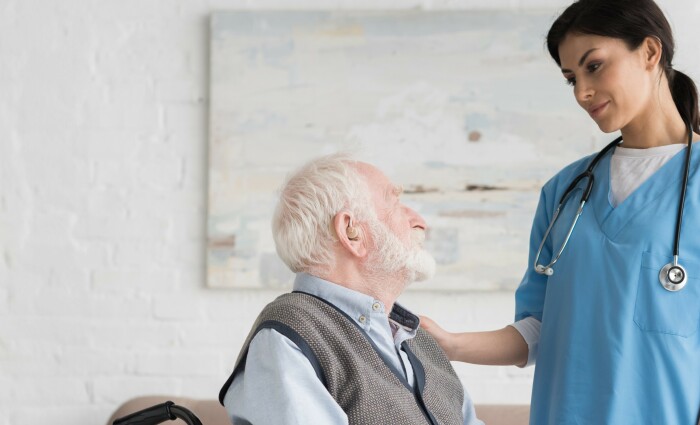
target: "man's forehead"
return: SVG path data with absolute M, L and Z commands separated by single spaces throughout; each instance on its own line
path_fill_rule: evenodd
M 371 164 L 365 162 L 359 161 L 355 161 L 351 163 L 358 171 L 359 172 L 364 175 L 381 174 L 381 172 L 378 168 Z
M 387 176 L 383 172 L 373 165 L 367 163 L 361 162 L 355 162 L 354 165 L 360 174 L 367 180 L 368 184 L 375 186 L 382 186 L 391 185 L 391 182 Z

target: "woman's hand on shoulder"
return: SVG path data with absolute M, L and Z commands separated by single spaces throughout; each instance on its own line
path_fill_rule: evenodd
M 456 360 L 454 357 L 454 341 L 456 337 L 455 334 L 448 332 L 441 327 L 432 319 L 426 316 L 420 316 L 420 326 L 434 338 L 446 354 L 449 360 Z

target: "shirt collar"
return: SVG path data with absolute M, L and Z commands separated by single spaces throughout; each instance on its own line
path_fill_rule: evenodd
M 389 319 L 395 322 L 406 330 L 409 331 L 415 332 L 418 327 L 420 322 L 418 316 L 417 316 L 396 302 L 389 316 Z
M 369 329 L 372 319 L 387 318 L 384 304 L 370 296 L 306 273 L 297 273 L 294 283 L 293 290 L 307 293 L 326 300 L 355 320 L 363 329 Z M 414 314 L 397 303 L 396 302 L 389 316 L 390 321 L 398 325 L 398 333 L 405 334 L 403 339 L 413 338 L 419 325 L 419 318 Z

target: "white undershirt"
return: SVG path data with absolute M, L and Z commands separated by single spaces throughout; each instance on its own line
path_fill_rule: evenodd
M 682 144 L 672 144 L 653 148 L 639 149 L 616 147 L 611 158 L 610 175 L 610 188 L 609 199 L 612 206 L 617 207 L 649 178 L 672 158 L 688 145 Z M 532 365 L 536 361 L 539 343 L 541 322 L 533 317 L 527 317 L 511 325 L 521 333 L 528 346 L 528 360 L 526 366 Z
M 611 159 L 610 175 L 610 201 L 612 206 L 616 207 L 621 204 L 624 200 L 673 157 L 688 145 L 682 144 L 672 144 L 657 147 L 642 149 L 636 149 L 620 147 L 616 147 Z

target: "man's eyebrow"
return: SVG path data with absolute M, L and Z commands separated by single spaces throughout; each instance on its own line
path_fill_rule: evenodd
M 385 195 L 386 199 L 388 199 L 392 197 L 392 196 L 399 197 L 403 192 L 404 191 L 402 186 L 398 186 L 392 185 L 387 188 Z
M 590 53 L 596 50 L 598 50 L 598 48 L 591 48 L 583 54 L 578 63 L 579 68 L 581 66 L 582 66 L 586 59 Z M 568 73 L 572 72 L 571 70 L 562 68 L 561 71 L 563 73 Z

